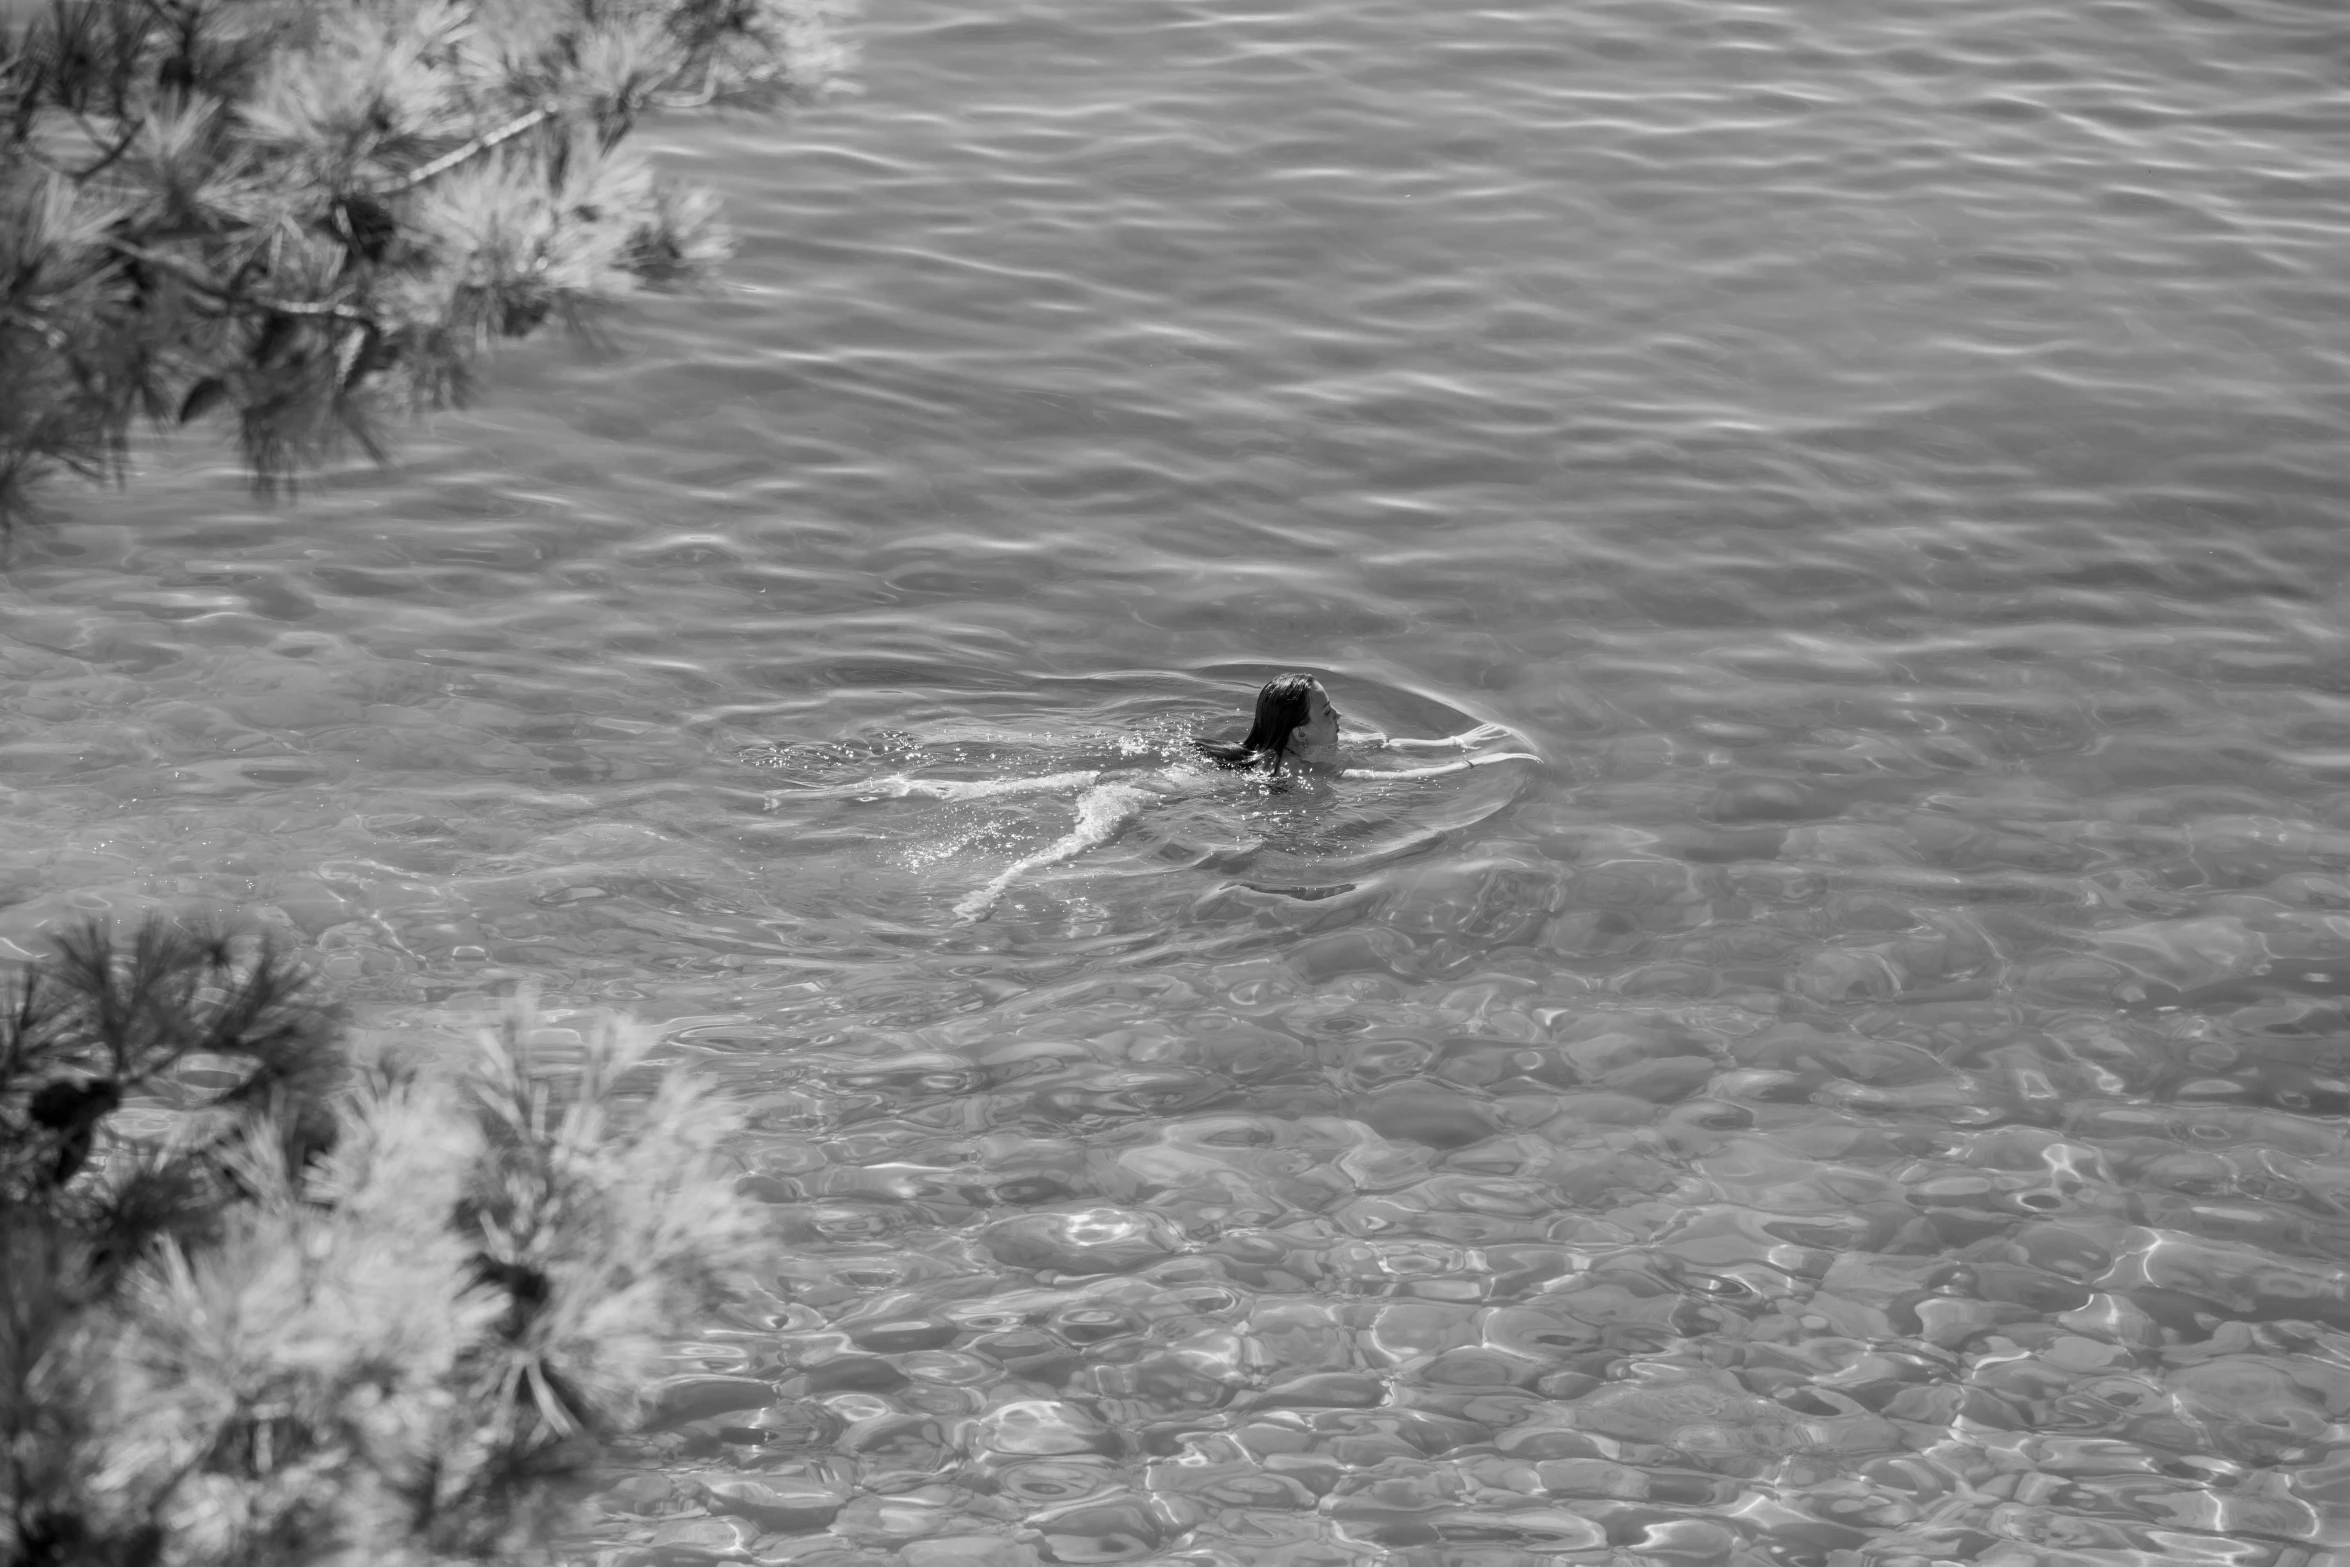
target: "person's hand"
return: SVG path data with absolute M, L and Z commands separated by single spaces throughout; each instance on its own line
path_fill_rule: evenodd
M 1451 742 L 1465 751 L 1472 750 L 1481 745 L 1504 739 L 1515 740 L 1521 738 L 1512 730 L 1499 724 L 1485 723 L 1474 729 L 1451 737 Z

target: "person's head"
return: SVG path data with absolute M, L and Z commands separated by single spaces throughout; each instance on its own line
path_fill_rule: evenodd
M 1318 680 L 1306 673 L 1287 673 L 1268 681 L 1258 692 L 1251 729 L 1238 746 L 1203 743 L 1201 748 L 1211 757 L 1228 765 L 1268 765 L 1277 770 L 1285 758 L 1324 751 L 1335 745 L 1338 733 L 1338 714 Z

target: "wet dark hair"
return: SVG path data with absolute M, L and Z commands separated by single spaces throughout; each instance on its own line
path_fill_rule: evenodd
M 1252 725 L 1245 738 L 1237 743 L 1196 740 L 1194 745 L 1203 756 L 1221 766 L 1232 768 L 1278 767 L 1293 732 L 1310 720 L 1310 694 L 1319 684 L 1312 675 L 1288 672 L 1266 683 L 1258 692 Z

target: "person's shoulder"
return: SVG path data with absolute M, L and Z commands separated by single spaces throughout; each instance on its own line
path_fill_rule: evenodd
M 1263 754 L 1236 744 L 1199 740 L 1194 742 L 1194 752 L 1199 759 L 1219 768 L 1236 771 L 1259 770 L 1263 764 Z

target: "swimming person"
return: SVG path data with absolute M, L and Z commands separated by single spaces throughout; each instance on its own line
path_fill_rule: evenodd
M 1455 736 L 1430 740 L 1391 738 L 1373 729 L 1342 736 L 1338 713 L 1320 682 L 1308 674 L 1280 675 L 1259 690 L 1251 730 L 1237 743 L 1195 741 L 1197 751 L 1221 768 L 1293 775 L 1381 778 L 1433 776 L 1506 760 L 1540 760 L 1528 753 L 1495 753 L 1432 767 L 1411 769 L 1347 769 L 1338 764 L 1341 742 L 1346 739 L 1365 749 L 1414 750 L 1468 749 L 1515 735 L 1503 726 L 1487 724 Z
M 1255 773 L 1277 788 L 1292 779 L 1402 779 L 1437 776 L 1512 760 L 1540 761 L 1524 750 L 1466 755 L 1477 746 L 1519 736 L 1494 723 L 1440 739 L 1394 739 L 1372 729 L 1342 734 L 1338 713 L 1318 679 L 1295 672 L 1271 680 L 1258 693 L 1251 727 L 1240 742 L 1194 741 L 1195 754 L 1218 770 Z M 1076 792 L 1077 821 L 1066 835 L 1009 866 L 956 903 L 955 914 L 966 922 L 984 918 L 1012 883 L 1030 871 L 1065 861 L 1110 840 L 1152 800 L 1196 791 L 1202 774 L 1178 764 L 1150 770 L 1072 771 L 1014 780 L 924 780 L 898 775 L 839 790 L 862 799 L 910 797 L 961 800 L 1044 793 Z M 1367 750 L 1464 752 L 1459 760 L 1427 766 L 1384 769 L 1343 766 L 1345 744 Z M 770 807 L 784 796 L 770 795 Z

